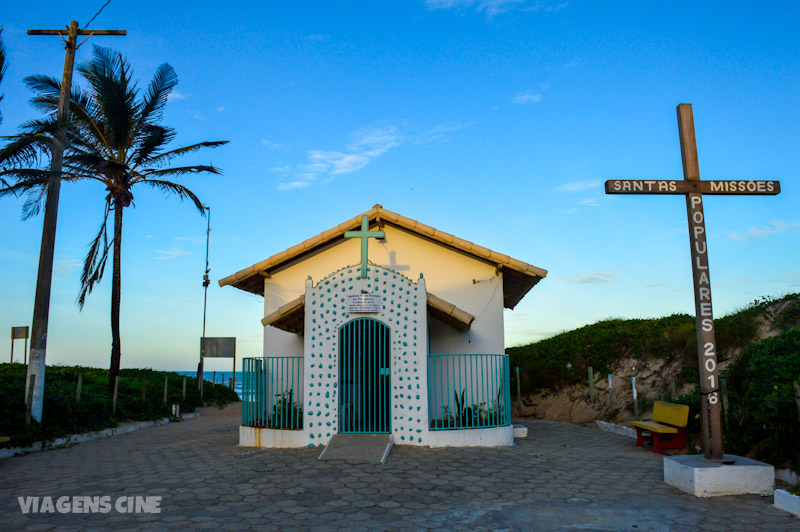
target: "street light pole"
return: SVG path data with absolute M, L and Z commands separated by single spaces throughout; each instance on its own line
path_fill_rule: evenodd
M 208 288 L 210 284 L 209 275 L 210 270 L 209 265 L 209 251 L 210 229 L 210 207 L 204 206 L 203 208 L 208 211 L 207 220 L 207 229 L 205 270 L 203 278 L 204 296 L 203 325 L 201 342 L 200 359 L 198 370 L 198 387 L 200 391 L 201 400 L 203 395 L 203 382 L 204 360 L 204 355 L 206 330 L 207 296 Z

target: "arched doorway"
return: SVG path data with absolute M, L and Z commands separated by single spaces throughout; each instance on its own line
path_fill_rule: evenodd
M 338 432 L 343 433 L 387 433 L 391 431 L 390 390 L 391 379 L 390 362 L 390 328 L 378 320 L 367 318 L 358 318 L 344 324 L 339 330 L 339 423 Z

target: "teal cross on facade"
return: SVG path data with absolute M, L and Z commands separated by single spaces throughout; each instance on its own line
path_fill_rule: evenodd
M 369 231 L 369 219 L 367 215 L 362 215 L 361 231 L 349 231 L 344 234 L 345 238 L 361 238 L 361 273 L 360 278 L 365 279 L 367 278 L 368 250 L 368 238 L 384 238 L 385 234 L 384 231 Z

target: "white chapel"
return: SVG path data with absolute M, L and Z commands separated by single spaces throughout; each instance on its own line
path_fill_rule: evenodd
M 509 369 L 504 343 L 503 308 L 512 309 L 547 274 L 545 270 L 462 239 L 375 205 L 372 209 L 219 281 L 220 287 L 229 285 L 264 297 L 263 357 L 243 359 L 243 409 L 239 445 L 270 447 L 325 446 L 335 433 L 388 433 L 395 444 L 430 446 L 497 446 L 513 444 L 510 410 Z

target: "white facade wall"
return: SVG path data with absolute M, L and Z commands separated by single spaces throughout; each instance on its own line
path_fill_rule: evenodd
M 370 267 L 368 279 L 359 279 L 360 271 L 358 265 L 342 269 L 312 286 L 311 280 L 306 283 L 304 400 L 304 432 L 308 435 L 308 445 L 325 445 L 338 430 L 339 412 L 339 328 L 354 318 L 367 317 L 388 325 L 390 332 L 390 415 L 391 431 L 397 444 L 426 445 L 428 430 L 427 371 L 427 323 L 425 282 L 421 280 L 417 283 L 395 272 L 381 268 Z M 346 295 L 360 294 L 362 290 L 383 296 L 383 309 L 379 313 L 353 314 L 347 312 Z

